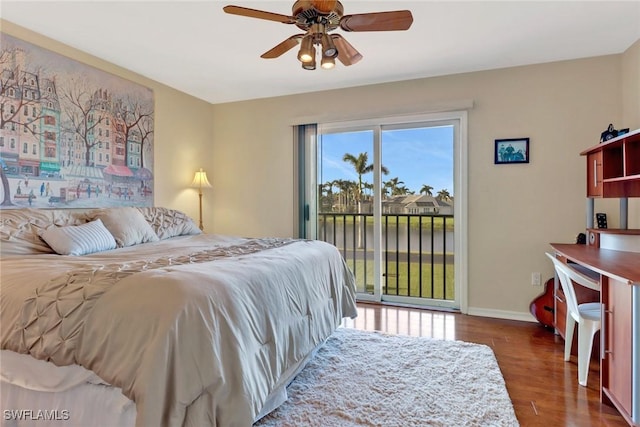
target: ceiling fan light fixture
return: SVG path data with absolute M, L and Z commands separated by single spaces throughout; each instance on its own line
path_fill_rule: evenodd
M 322 57 L 321 63 L 321 67 L 324 69 L 333 69 L 335 66 L 335 58 L 326 55 Z
M 334 58 L 338 56 L 338 51 L 335 45 L 331 36 L 327 33 L 323 33 L 321 37 L 321 43 L 323 56 Z
M 304 69 L 312 70 L 316 68 L 316 45 L 320 46 L 321 52 L 320 56 L 322 68 L 334 68 L 336 57 L 345 66 L 353 65 L 362 59 L 362 55 L 348 42 L 338 34 L 330 34 L 333 30 L 340 29 L 347 32 L 396 31 L 408 30 L 414 21 L 410 10 L 402 10 L 362 13 L 345 15 L 343 6 L 339 0 L 294 0 L 291 16 L 238 6 L 228 5 L 223 8 L 225 13 L 293 25 L 299 28 L 304 33 L 293 35 L 261 55 L 261 58 L 270 59 L 279 57 L 300 43 L 300 48 L 297 54 L 297 59 L 301 62 Z
M 315 56 L 312 61 L 308 62 L 302 62 L 302 68 L 306 70 L 315 70 L 316 68 L 316 63 Z
M 298 58 L 303 64 L 308 63 L 313 61 L 315 64 L 315 48 L 313 39 L 311 35 L 306 35 L 302 40 L 300 49 L 298 54 Z

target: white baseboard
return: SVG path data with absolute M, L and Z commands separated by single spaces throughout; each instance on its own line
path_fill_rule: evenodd
M 490 309 L 481 308 L 469 307 L 467 313 L 469 315 L 477 316 L 521 321 L 532 322 L 538 322 L 529 312 L 520 312 L 500 310 Z

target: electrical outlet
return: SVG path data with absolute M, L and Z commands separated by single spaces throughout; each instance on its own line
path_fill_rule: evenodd
M 541 273 L 539 272 L 534 272 L 532 273 L 531 274 L 531 284 L 534 286 L 541 286 Z

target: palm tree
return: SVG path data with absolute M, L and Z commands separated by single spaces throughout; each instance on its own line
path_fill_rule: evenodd
M 364 182 L 363 185 L 365 190 L 367 190 L 367 198 L 371 198 L 370 197 L 372 193 L 373 188 L 373 184 L 366 182 Z
M 400 185 L 404 185 L 404 181 L 399 181 L 399 177 L 395 177 L 391 179 L 390 180 L 383 183 L 384 190 L 385 196 L 387 192 L 386 190 L 389 190 L 390 195 L 395 196 L 393 195 L 398 195 L 398 189 Z
M 350 163 L 354 168 L 358 176 L 358 179 L 356 192 L 357 214 L 362 213 L 361 205 L 364 187 L 363 183 L 362 176 L 367 173 L 373 172 L 374 168 L 374 165 L 368 163 L 368 153 L 364 152 L 359 154 L 357 157 L 347 152 L 343 157 L 343 161 Z M 358 216 L 358 248 L 362 247 L 363 233 L 364 232 L 360 218 Z M 381 165 L 381 170 L 384 175 L 388 174 L 388 170 L 385 166 Z
M 450 201 L 451 199 L 450 193 L 445 189 L 443 189 L 439 191 L 437 195 L 437 199 L 445 201 Z
M 431 196 L 434 194 L 432 193 L 433 187 L 426 184 L 425 184 L 421 187 L 420 192 L 420 194 L 425 194 L 429 196 Z
M 373 164 L 368 164 L 368 152 L 363 152 L 365 153 L 360 153 L 357 157 L 352 154 L 346 153 L 343 157 L 343 161 L 350 163 L 354 168 L 358 176 L 358 197 L 357 202 L 361 201 L 361 197 L 363 194 L 363 190 L 364 188 L 362 178 L 363 175 L 368 173 L 373 172 L 374 166 Z M 388 174 L 388 171 L 386 167 L 382 165 L 381 170 L 384 175 Z
M 327 206 L 331 207 L 333 203 L 333 182 L 327 182 L 323 184 L 319 184 L 319 195 L 320 207 L 324 212 L 324 208 Z
M 413 192 L 409 190 L 406 186 L 402 185 L 402 186 L 396 188 L 395 191 L 394 195 L 403 195 L 414 194 Z
M 348 204 L 348 212 L 353 212 L 355 208 L 357 211 L 359 193 L 358 190 L 358 183 L 354 181 L 348 180 L 346 182 L 346 196 L 348 201 L 347 206 Z
M 345 209 L 344 206 L 347 204 L 348 196 L 352 182 L 340 179 L 332 181 L 332 183 L 338 190 L 338 197 L 339 211 L 344 213 Z

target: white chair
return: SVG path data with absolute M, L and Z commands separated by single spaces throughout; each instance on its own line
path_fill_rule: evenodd
M 597 282 L 574 269 L 557 259 L 553 254 L 545 254 L 552 260 L 564 294 L 566 299 L 567 308 L 565 337 L 564 360 L 569 361 L 576 321 L 578 325 L 578 381 L 581 386 L 586 386 L 589 369 L 589 363 L 593 346 L 593 339 L 596 333 L 601 327 L 601 317 L 602 303 L 596 302 L 578 304 L 573 284 L 574 282 L 592 289 L 600 290 Z

